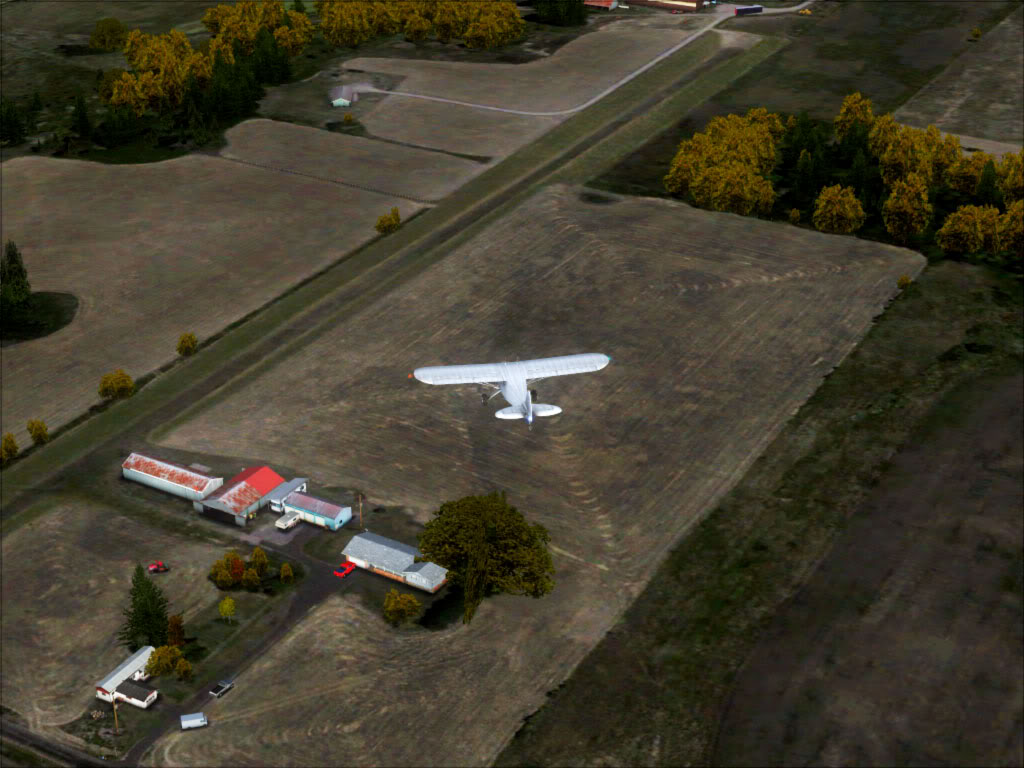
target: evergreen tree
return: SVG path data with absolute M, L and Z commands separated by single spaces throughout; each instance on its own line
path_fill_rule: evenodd
M 586 9 L 583 0 L 535 0 L 532 4 L 537 14 L 538 19 L 541 23 L 559 26 L 578 26 L 586 23 Z
M 12 101 L 0 96 L 0 141 L 7 142 L 12 145 L 17 145 L 25 141 L 25 125 L 17 105 Z
M 978 206 L 986 206 L 1001 207 L 1002 203 L 1002 196 L 997 185 L 997 176 L 994 162 L 990 159 L 984 167 L 979 180 L 975 195 Z
M 8 240 L 5 246 L 2 258 L 0 258 L 0 299 L 6 307 L 22 305 L 31 295 L 31 288 L 19 249 L 13 241 Z
M 158 648 L 167 644 L 168 628 L 167 601 L 159 587 L 155 585 L 147 575 L 140 563 L 134 571 L 130 593 L 130 606 L 123 610 L 125 621 L 118 635 L 119 642 L 124 645 L 133 653 L 144 643 Z
M 79 92 L 76 96 L 72 120 L 73 130 L 81 139 L 90 139 L 92 136 L 92 126 L 85 100 L 83 95 Z
M 859 200 L 866 209 L 868 206 L 868 191 L 870 179 L 870 171 L 865 150 L 862 148 L 857 150 L 854 156 L 849 176 L 849 186 L 853 187 Z
M 796 165 L 794 183 L 794 191 L 801 208 L 806 207 L 815 196 L 816 188 L 816 174 L 814 160 L 810 151 L 804 148 L 801 152 Z
M 303 0 L 294 0 L 291 10 L 297 13 L 305 13 L 307 12 L 303 2 Z

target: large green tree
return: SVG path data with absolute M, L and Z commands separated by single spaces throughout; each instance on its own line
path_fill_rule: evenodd
M 508 503 L 504 492 L 485 495 L 471 496 L 443 504 L 418 538 L 423 560 L 428 560 L 448 569 L 450 582 L 462 588 L 464 595 L 463 622 L 468 624 L 484 597 L 502 593 L 539 598 L 552 590 L 554 569 L 547 545 L 551 537 L 542 525 L 528 523 L 520 512 Z
M 167 645 L 168 639 L 168 602 L 161 589 L 149 577 L 140 563 L 133 574 L 129 606 L 123 610 L 125 621 L 119 633 L 119 642 L 133 652 L 144 644 L 159 647 Z
M 25 122 L 21 113 L 14 101 L 0 97 L 0 142 L 7 142 L 12 145 L 20 144 L 25 140 L 26 134 Z
M 587 12 L 583 0 L 533 0 L 532 5 L 537 15 L 538 21 L 545 24 L 561 26 L 577 26 L 585 24 Z

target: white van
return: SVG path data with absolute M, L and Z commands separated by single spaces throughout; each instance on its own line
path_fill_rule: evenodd
M 180 718 L 182 731 L 183 730 L 202 727 L 208 725 L 208 722 L 204 713 L 197 713 L 193 714 L 183 715 Z

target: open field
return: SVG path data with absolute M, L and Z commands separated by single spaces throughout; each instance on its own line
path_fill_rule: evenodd
M 724 722 L 714 765 L 864 764 L 881 765 L 1021 765 L 1024 761 L 1021 725 L 1024 678 L 1021 587 L 1022 495 L 1022 378 L 1020 374 L 1002 379 L 984 379 L 941 402 L 941 421 L 909 442 L 809 583 L 776 617 L 738 678 Z
M 755 105 L 795 113 L 805 108 L 812 117 L 832 120 L 846 94 L 857 91 L 872 99 L 876 114 L 895 110 L 947 67 L 958 55 L 976 45 L 966 41 L 971 28 L 979 25 L 983 30 L 995 25 L 1020 5 L 1015 2 L 989 3 L 926 3 L 896 0 L 883 3 L 815 3 L 812 17 L 793 15 L 734 19 L 725 25 L 729 29 L 789 38 L 792 43 L 784 50 L 747 74 L 714 100 L 726 111 L 743 111 Z M 1007 79 L 1015 79 L 1012 68 L 1008 67 Z
M 293 764 L 339 763 L 357 756 L 367 764 L 480 764 L 490 761 L 524 718 L 591 648 L 638 593 L 668 548 L 737 480 L 788 417 L 857 341 L 892 293 L 899 273 L 917 274 L 924 260 L 910 252 L 652 200 L 581 203 L 578 188 L 553 187 L 544 191 L 405 286 L 256 377 L 226 389 L 162 439 L 168 445 L 221 453 L 240 443 L 272 462 L 304 467 L 327 484 L 360 488 L 384 506 L 403 506 L 421 524 L 443 500 L 499 488 L 509 489 L 514 503 L 550 530 L 558 571 L 556 592 L 545 600 L 500 599 L 484 604 L 473 626 L 394 641 L 346 602 L 328 603 L 252 669 L 264 681 L 261 698 L 224 702 L 217 727 L 199 739 L 162 741 L 154 759 L 160 763 L 263 762 L 287 739 Z M 540 384 L 541 400 L 563 405 L 567 413 L 528 429 L 494 420 L 494 407 L 481 408 L 472 388 L 432 388 L 405 378 L 414 366 L 584 351 L 605 351 L 615 360 L 605 372 Z M 293 706 L 289 692 L 302 683 L 279 673 L 312 647 L 325 664 L 302 664 L 316 676 L 316 704 Z M 415 711 L 422 736 L 414 745 L 386 737 Z M 308 730 L 332 734 L 331 748 L 293 735 Z M 242 417 L 254 401 L 265 405 L 258 423 Z M 262 724 L 258 741 L 241 742 L 257 716 Z M 379 663 L 404 673 L 380 675 Z
M 439 200 L 485 169 L 481 163 L 407 147 L 381 144 L 370 139 L 329 132 L 310 127 L 261 119 L 244 121 L 227 133 L 229 145 L 219 152 L 219 156 L 264 166 L 283 168 L 290 172 L 333 178 L 408 197 L 434 201 Z M 374 220 L 388 209 L 367 210 Z M 347 219 L 347 212 L 338 211 L 337 215 Z
M 895 300 L 851 355 L 831 374 L 714 512 L 669 555 L 645 590 L 616 625 L 539 711 L 530 717 L 495 764 L 509 766 L 712 765 L 714 739 L 732 689 L 732 683 L 768 621 L 805 582 L 886 473 L 889 460 L 922 425 L 944 416 L 944 409 L 935 407 L 951 389 L 971 381 L 974 402 L 982 402 L 992 374 L 1020 373 L 1022 348 L 1021 282 L 977 266 L 946 261 L 929 267 Z M 785 764 L 766 753 L 747 764 Z M 898 760 L 857 760 L 847 757 L 833 763 L 894 763 Z M 941 695 L 954 709 L 959 706 L 956 690 Z M 811 764 L 825 761 L 791 755 L 790 763 Z M 960 471 L 975 477 L 968 453 Z M 776 710 L 775 693 L 759 701 Z M 966 408 L 961 398 L 950 401 L 955 408 Z M 872 532 L 872 550 L 883 533 Z
M 172 612 L 184 613 L 186 624 L 217 595 L 217 589 L 206 580 L 210 564 L 223 553 L 217 546 L 152 528 L 103 504 L 58 495 L 43 516 L 2 538 L 2 598 L 4 608 L 0 622 L 4 652 L 1 656 L 3 703 L 23 716 L 32 729 L 44 733 L 79 716 L 94 698 L 94 684 L 128 655 L 116 640 L 135 565 L 163 558 L 173 570 L 154 578 L 167 595 Z
M 1024 141 L 1024 95 L 1019 74 L 1024 70 L 1024 8 L 1018 7 L 1017 11 L 1007 16 L 905 104 L 894 115 L 898 121 L 921 127 L 933 124 L 943 131 L 1021 145 Z
M 4 347 L 2 407 L 4 431 L 13 431 L 21 446 L 30 443 L 24 426 L 29 418 L 42 418 L 52 430 L 76 417 L 99 400 L 97 389 L 101 375 L 121 366 L 136 378 L 174 359 L 177 336 L 189 330 L 203 339 L 253 311 L 375 236 L 376 218 L 396 205 L 404 218 L 423 207 L 410 201 L 293 174 L 285 174 L 206 156 L 191 156 L 153 165 L 115 166 L 46 158 L 19 158 L 4 164 L 2 238 L 14 240 L 21 249 L 33 290 L 74 292 L 80 303 L 73 322 L 54 335 Z M 429 155 L 440 166 L 453 167 L 453 158 Z M 371 184 L 375 175 L 368 178 L 348 180 Z M 259 202 L 259 215 L 253 215 L 253 201 Z M 278 125 L 278 130 L 297 130 L 294 126 Z M 43 205 L 59 197 L 61 205 Z

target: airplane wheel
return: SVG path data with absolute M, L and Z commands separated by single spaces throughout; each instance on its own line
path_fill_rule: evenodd
M 481 399 L 482 405 L 486 406 L 488 400 L 488 396 L 485 392 L 481 394 Z
M 532 402 L 537 402 L 537 391 L 536 389 L 532 389 L 530 390 L 531 398 Z

